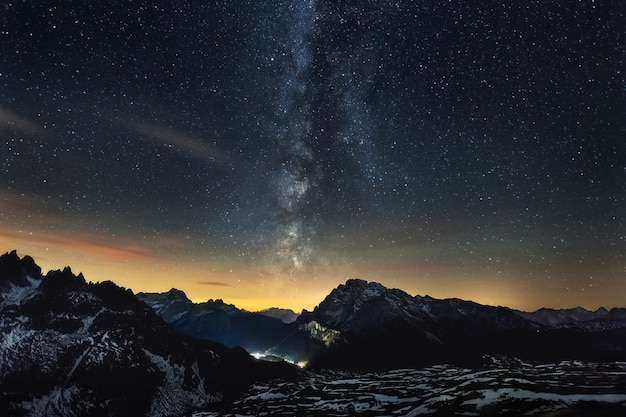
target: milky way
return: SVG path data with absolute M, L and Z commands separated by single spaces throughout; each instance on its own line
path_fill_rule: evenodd
M 374 1 L 174 2 L 127 1 L 5 2 L 0 8 L 0 126 L 2 161 L 0 183 L 0 242 L 5 250 L 17 249 L 54 268 L 70 263 L 93 280 L 112 279 L 139 291 L 184 288 L 194 299 L 223 298 L 252 306 L 275 304 L 312 307 L 327 291 L 352 275 L 419 293 L 521 307 L 624 304 L 617 295 L 626 291 L 625 239 L 626 157 L 626 6 L 619 1 L 496 2 Z

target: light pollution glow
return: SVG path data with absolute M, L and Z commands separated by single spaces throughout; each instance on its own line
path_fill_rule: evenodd
M 450 265 L 427 264 L 416 262 L 387 262 L 380 260 L 347 259 L 351 254 L 329 253 L 320 257 L 326 261 L 306 270 L 287 273 L 269 264 L 230 264 L 198 258 L 188 254 L 192 249 L 190 244 L 176 237 L 135 240 L 120 238 L 102 238 L 76 232 L 60 232 L 56 230 L 22 230 L 4 228 L 0 235 L 0 246 L 7 251 L 16 249 L 21 256 L 31 255 L 44 272 L 70 266 L 75 273 L 82 272 L 87 280 L 93 282 L 110 280 L 135 292 L 164 292 L 173 287 L 183 290 L 192 301 L 201 302 L 211 299 L 221 299 L 251 312 L 271 307 L 289 308 L 299 313 L 303 309 L 312 310 L 335 287 L 349 278 L 356 277 L 371 281 L 377 281 L 390 288 L 399 288 L 413 295 L 429 295 L 436 298 L 456 297 L 490 305 L 501 305 L 528 311 L 544 307 L 565 308 L 579 305 L 580 291 L 584 291 L 586 303 L 582 306 L 593 310 L 613 300 L 615 307 L 621 301 L 614 290 L 611 294 L 603 293 L 593 287 L 562 292 L 557 279 L 552 288 L 544 282 L 525 279 L 523 285 L 510 285 L 511 280 L 502 280 L 504 272 L 486 273 L 475 268 Z
M 136 236 L 110 232 L 95 232 L 78 221 L 73 221 L 61 214 L 54 214 L 35 196 L 4 190 L 0 194 L 4 219 L 0 233 L 0 247 L 7 251 L 16 250 L 22 256 L 32 256 L 44 272 L 70 266 L 75 273 L 82 272 L 87 280 L 94 282 L 108 280 L 137 292 L 165 292 L 173 287 L 182 290 L 195 303 L 217 298 L 252 312 L 271 307 L 289 308 L 299 313 L 303 309 L 312 310 L 334 288 L 350 277 L 379 282 L 390 288 L 399 288 L 413 295 L 429 295 L 436 298 L 460 298 L 490 305 L 500 305 L 527 311 L 532 311 L 542 307 L 563 308 L 579 306 L 594 310 L 601 306 L 608 308 L 624 304 L 620 296 L 626 291 L 626 279 L 622 285 L 624 291 L 616 291 L 615 286 L 576 285 L 572 277 L 587 273 L 578 264 L 560 265 L 547 277 L 547 272 L 530 265 L 498 265 L 496 269 L 486 268 L 484 262 L 453 261 L 444 247 L 429 247 L 417 239 L 408 239 L 393 248 L 373 248 L 367 243 L 378 239 L 368 236 L 339 234 L 327 239 L 325 247 L 316 249 L 315 262 L 298 269 L 285 269 L 262 257 L 244 260 L 222 253 L 210 260 L 205 253 L 194 249 L 194 240 L 182 235 Z M 609 276 L 618 276 L 618 264 L 603 271 Z M 426 254 L 431 261 L 415 259 L 414 253 Z M 602 270 L 598 273 L 597 281 L 601 281 Z

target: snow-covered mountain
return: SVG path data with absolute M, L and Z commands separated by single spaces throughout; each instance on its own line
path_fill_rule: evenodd
M 584 359 L 593 360 L 626 360 L 626 322 L 608 327 L 602 326 L 594 328 L 576 326 L 567 328 L 548 326 L 530 320 L 507 308 L 488 306 L 458 299 L 437 300 L 427 296 L 412 296 L 398 289 L 389 289 L 378 283 L 352 279 L 336 288 L 311 312 L 305 312 L 295 321 L 296 328 L 283 342 L 272 349 L 278 355 L 293 354 L 294 349 L 307 345 L 311 366 L 350 369 L 383 369 L 419 366 L 440 362 L 457 363 L 477 362 L 485 354 L 506 354 L 538 360 Z M 308 338 L 308 345 L 302 341 Z
M 189 314 L 189 310 L 193 307 L 193 302 L 187 298 L 186 294 L 182 291 L 173 288 L 169 291 L 164 293 L 144 293 L 140 292 L 136 294 L 137 298 L 147 304 L 160 316 L 168 323 L 173 322 Z
M 291 324 L 241 310 L 220 300 L 194 304 L 180 291 L 174 290 L 161 294 L 137 294 L 180 333 L 221 342 L 230 346 L 240 345 L 250 351 L 288 359 L 295 362 L 308 362 L 314 367 L 369 369 L 421 366 L 439 362 L 465 363 L 479 361 L 484 354 L 508 354 L 538 360 L 583 359 L 596 360 L 626 358 L 626 320 L 619 318 L 623 309 L 614 309 L 604 314 L 601 309 L 596 312 L 548 310 L 553 317 L 569 317 L 569 322 L 540 320 L 542 312 L 525 314 L 508 308 L 488 306 L 455 298 L 440 300 L 425 296 L 412 296 L 401 290 L 387 288 L 379 283 L 352 278 L 336 288 L 311 312 L 305 311 Z
M 575 307 L 577 308 L 563 309 L 542 308 L 533 312 L 517 312 L 520 316 L 541 324 L 551 326 L 565 324 L 588 321 L 607 317 L 608 312 L 605 308 L 601 308 L 594 312 L 585 309 L 581 307 Z
M 180 333 L 198 338 L 215 341 L 230 347 L 241 346 L 249 352 L 264 352 L 281 341 L 289 333 L 289 328 L 282 320 L 259 313 L 254 313 L 239 309 L 233 305 L 225 303 L 219 299 L 196 304 L 190 301 L 182 291 L 176 289 L 172 289 L 165 293 L 138 293 L 137 297 L 150 306 L 168 323 Z
M 430 323 L 432 320 L 424 305 L 408 294 L 398 289 L 389 289 L 376 282 L 368 282 L 357 279 L 350 279 L 345 283 L 332 290 L 330 294 L 315 308 L 313 312 L 305 315 L 308 320 L 314 320 L 323 326 L 335 329 L 335 330 L 357 332 L 362 329 L 375 328 L 382 326 L 393 320 L 401 320 L 423 324 Z
M 229 348 L 218 343 L 191 338 L 180 333 L 220 336 L 268 347 L 265 353 L 298 361 L 310 361 L 311 369 L 330 368 L 359 371 L 422 367 L 436 363 L 484 365 L 484 357 L 511 357 L 556 363 L 578 364 L 580 360 L 626 362 L 626 309 L 586 312 L 581 310 L 540 312 L 536 315 L 570 317 L 548 325 L 528 318 L 513 310 L 455 299 L 437 300 L 427 296 L 412 296 L 398 289 L 389 289 L 378 283 L 354 279 L 337 287 L 311 312 L 304 312 L 291 325 L 257 313 L 250 313 L 218 300 L 194 305 L 181 291 L 174 290 L 161 294 L 141 294 L 150 307 L 132 293 L 110 282 L 87 283 L 82 275 L 74 275 L 70 268 L 48 272 L 44 277 L 32 258 L 11 252 L 0 256 L 0 416 L 51 416 L 103 415 L 112 416 L 183 416 L 202 409 L 197 415 L 219 415 L 205 411 L 229 403 L 257 381 L 278 377 L 283 380 L 297 377 L 293 366 L 255 360 L 241 348 Z M 285 397 L 282 387 L 278 393 L 248 396 L 246 400 Z M 177 330 L 167 324 L 163 318 L 181 327 Z M 314 393 L 305 386 L 301 394 Z M 253 390 L 265 385 L 256 383 Z
M 273 307 L 271 308 L 265 309 L 258 312 L 259 313 L 266 316 L 276 318 L 287 324 L 293 323 L 298 318 L 299 314 L 290 309 L 286 309 Z
M 602 307 L 593 312 L 580 307 L 568 309 L 557 309 L 542 308 L 534 312 L 527 312 L 515 311 L 518 315 L 534 322 L 539 323 L 554 330 L 565 330 L 585 332 L 598 332 L 619 331 L 626 328 L 626 308 L 614 308 L 607 310 Z
M 402 321 L 418 327 L 426 327 L 438 333 L 442 326 L 452 321 L 460 320 L 474 323 L 483 330 L 508 330 L 530 327 L 528 322 L 505 308 L 481 305 L 473 302 L 456 299 L 437 300 L 427 296 L 412 296 L 400 289 L 389 289 L 376 282 L 368 282 L 358 279 L 350 279 L 344 284 L 338 286 L 317 306 L 311 314 L 304 314 L 308 319 L 312 319 L 324 326 L 343 331 L 357 332 L 362 329 L 373 329 L 383 327 L 393 321 Z
M 504 332 L 527 330 L 539 327 L 507 309 L 480 305 L 475 303 L 456 299 L 437 300 L 430 297 L 412 296 L 399 289 L 389 289 L 376 282 L 368 282 L 358 279 L 351 279 L 336 288 L 311 312 L 303 312 L 296 322 L 300 333 L 295 333 L 301 338 L 301 332 L 308 332 L 311 339 L 318 342 L 318 348 L 313 350 L 314 354 L 310 361 L 313 366 L 364 369 L 372 369 L 413 366 L 479 356 L 488 351 L 494 339 Z M 282 354 L 283 344 L 274 349 Z
M 74 275 L 69 267 L 41 276 L 41 270 L 30 257 L 19 258 L 15 251 L 0 256 L 0 415 L 45 416 L 105 415 L 110 416 L 174 416 L 217 405 L 229 400 L 245 390 L 254 380 L 269 377 L 293 375 L 295 371 L 284 365 L 257 362 L 241 349 L 230 349 L 216 343 L 196 340 L 179 335 L 145 304 L 138 300 L 131 291 L 121 288 L 110 282 L 87 283 L 82 275 Z

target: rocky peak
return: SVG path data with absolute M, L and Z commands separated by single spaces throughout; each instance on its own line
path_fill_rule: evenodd
M 374 282 L 370 283 L 359 279 L 351 279 L 332 290 L 330 294 L 315 308 L 314 313 L 318 314 L 320 318 L 332 321 L 344 321 L 360 309 L 364 303 L 374 298 L 379 297 L 385 293 L 386 289 L 380 284 Z
M 178 300 L 183 301 L 185 302 L 190 301 L 185 292 L 181 290 L 175 288 L 171 288 L 170 290 L 165 293 L 164 293 L 167 297 L 168 299 L 173 300 Z
M 608 315 L 609 311 L 604 307 L 599 307 L 595 312 L 596 315 L 600 315 L 604 316 Z
M 322 304 L 326 301 L 341 302 L 343 305 L 350 304 L 354 306 L 358 309 L 362 303 L 385 294 L 388 290 L 384 286 L 376 282 L 369 282 L 359 279 L 349 279 L 346 283 L 340 285 L 332 291 Z
M 192 302 L 183 291 L 173 288 L 164 293 L 139 293 L 136 295 L 138 299 L 149 305 L 155 312 L 165 319 L 166 322 L 170 323 L 179 319 L 187 314 L 193 306 Z
M 38 280 L 41 279 L 41 268 L 35 264 L 34 260 L 29 256 L 25 256 L 21 259 L 14 250 L 1 255 L 0 256 L 0 287 L 8 287 L 10 282 L 11 283 L 20 287 L 25 287 L 31 285 L 28 281 L 27 277 Z
M 40 289 L 45 295 L 53 295 L 60 292 L 75 291 L 82 289 L 87 284 L 84 277 L 81 272 L 77 275 L 74 274 L 69 266 L 68 266 L 61 270 L 57 270 L 49 271 L 42 282 Z
M 369 282 L 358 279 L 350 279 L 344 284 L 338 286 L 317 306 L 311 315 L 314 320 L 325 326 L 340 330 L 356 330 L 371 327 L 378 327 L 392 320 L 409 320 L 420 319 L 423 314 L 423 307 L 414 301 L 413 297 L 403 291 L 396 289 L 389 289 L 377 282 Z
M 265 316 L 276 318 L 282 321 L 283 323 L 288 324 L 296 321 L 299 315 L 290 309 L 279 308 L 275 307 L 270 308 L 259 311 L 259 313 Z

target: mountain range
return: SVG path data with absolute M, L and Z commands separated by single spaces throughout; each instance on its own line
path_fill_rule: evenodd
M 164 293 L 133 293 L 110 282 L 88 283 L 81 274 L 75 275 L 69 267 L 44 275 L 31 257 L 19 257 L 15 251 L 0 256 L 0 414 L 32 416 L 121 415 L 180 416 L 193 411 L 215 409 L 234 400 L 255 382 L 276 378 L 292 380 L 299 376 L 297 369 L 282 360 L 304 364 L 311 370 L 378 371 L 403 368 L 417 368 L 442 363 L 477 367 L 488 357 L 508 357 L 553 363 L 565 360 L 604 361 L 626 361 L 626 308 L 602 309 L 593 312 L 579 308 L 563 310 L 543 309 L 531 313 L 455 299 L 441 300 L 426 296 L 416 296 L 375 283 L 352 278 L 336 288 L 312 311 L 304 311 L 299 315 L 289 311 L 247 312 L 217 299 L 195 304 L 176 288 Z M 258 361 L 247 352 L 267 360 Z
M 341 337 L 313 360 L 318 367 L 360 367 L 359 363 L 370 363 L 373 369 L 385 368 L 421 366 L 437 362 L 460 363 L 474 363 L 481 360 L 484 355 L 507 355 L 534 360 L 549 361 L 574 358 L 588 360 L 623 360 L 626 356 L 626 322 L 618 318 L 624 309 L 615 309 L 605 318 L 600 319 L 590 326 L 588 322 L 571 323 L 568 327 L 548 326 L 536 321 L 533 314 L 528 315 L 508 308 L 488 306 L 458 299 L 437 300 L 430 297 L 412 296 L 400 290 L 386 288 L 379 284 L 356 280 L 351 280 L 337 288 L 311 313 L 302 315 L 300 320 L 318 323 L 324 327 L 341 331 Z
M 139 293 L 137 297 L 149 305 L 179 332 L 194 337 L 218 341 L 228 346 L 240 345 L 249 351 L 272 358 L 284 358 L 294 362 L 307 363 L 312 367 L 364 370 L 422 366 L 440 362 L 455 363 L 478 362 L 486 354 L 505 354 L 536 360 L 582 359 L 593 360 L 620 360 L 626 358 L 626 309 L 616 307 L 610 311 L 601 308 L 594 312 L 579 308 L 559 310 L 543 308 L 534 312 L 524 312 L 502 307 L 494 307 L 453 298 L 441 300 L 426 296 L 412 296 L 399 289 L 389 289 L 378 283 L 352 279 L 336 288 L 311 312 L 304 310 L 292 324 L 242 310 L 218 300 L 194 304 L 180 291 L 173 289 L 166 293 L 156 294 Z
M 165 293 L 138 293 L 137 298 L 147 304 L 179 333 L 204 339 L 216 341 L 230 347 L 241 346 L 249 352 L 264 351 L 277 344 L 288 335 L 290 327 L 281 319 L 258 312 L 254 313 L 239 309 L 218 299 L 196 304 L 191 302 L 182 290 L 172 289 Z
M 135 297 L 133 293 L 110 282 L 87 283 L 82 275 L 74 275 L 69 267 L 42 275 L 41 270 L 29 256 L 19 258 L 15 251 L 0 256 L 0 416 L 175 416 L 196 410 L 218 407 L 240 395 L 255 381 L 273 377 L 292 378 L 296 375 L 295 367 L 282 363 L 271 363 L 255 360 L 241 348 L 229 348 L 211 341 L 195 339 L 179 334 L 149 307 Z

